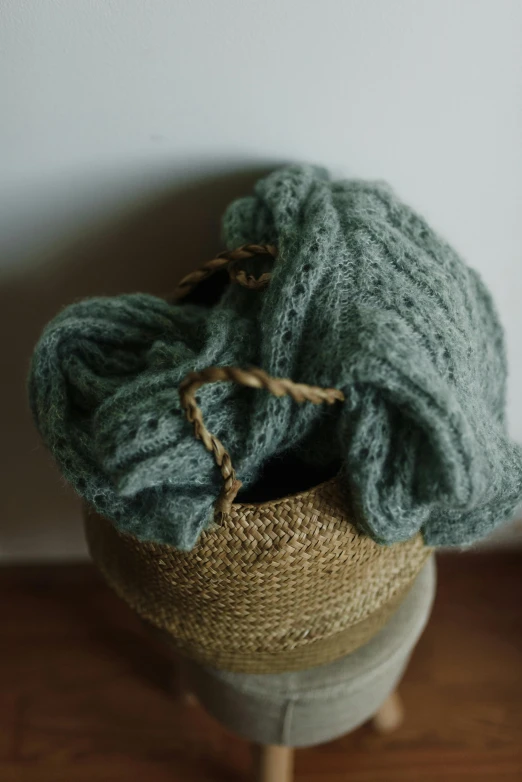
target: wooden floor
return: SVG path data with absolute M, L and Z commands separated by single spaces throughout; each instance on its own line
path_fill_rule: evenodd
M 89 566 L 0 570 L 0 781 L 11 782 L 236 782 L 249 779 L 251 751 L 245 742 L 228 734 L 200 709 L 174 701 L 165 691 L 171 667 L 168 657 L 144 637 L 137 619 L 109 592 Z M 296 782 L 514 782 L 522 779 L 522 554 L 468 554 L 440 557 L 438 597 L 430 624 L 416 651 L 401 689 L 407 712 L 406 724 L 392 736 L 378 737 L 368 726 L 322 747 L 296 751 Z

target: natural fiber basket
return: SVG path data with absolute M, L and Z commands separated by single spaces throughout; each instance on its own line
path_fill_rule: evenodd
M 86 533 L 91 555 L 112 589 L 180 651 L 210 666 L 237 671 L 263 673 L 296 670 L 330 662 L 363 645 L 383 627 L 408 591 L 431 552 L 419 535 L 404 543 L 382 547 L 357 530 L 355 509 L 343 482 L 336 477 L 304 491 L 267 502 L 255 503 L 234 502 L 240 485 L 224 445 L 206 429 L 194 393 L 207 382 L 231 381 L 280 396 L 289 395 L 298 403 L 338 403 L 345 398 L 340 390 L 319 388 L 271 377 L 261 370 L 215 367 L 190 375 L 180 385 L 181 402 L 196 435 L 213 454 L 225 481 L 216 506 L 214 525 L 204 532 L 193 551 L 183 552 L 169 546 L 143 541 L 116 530 L 112 523 L 86 507 L 85 516 Z M 245 275 L 243 284 L 256 287 Z

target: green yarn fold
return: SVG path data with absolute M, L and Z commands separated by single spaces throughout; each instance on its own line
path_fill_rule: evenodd
M 35 349 L 29 380 L 29 394 L 35 422 L 63 472 L 75 489 L 120 529 L 138 536 L 190 550 L 209 521 L 220 486 L 219 472 L 180 411 L 177 386 L 188 371 L 214 365 L 259 366 L 273 375 L 344 390 L 346 402 L 328 410 L 225 384 L 206 385 L 198 395 L 207 427 L 225 442 L 246 489 L 253 484 L 266 461 L 292 448 L 313 464 L 342 461 L 341 475 L 355 489 L 365 532 L 382 544 L 405 540 L 421 529 L 429 545 L 464 545 L 478 539 L 514 514 L 522 499 L 522 447 L 510 441 L 505 426 L 506 362 L 502 330 L 489 294 L 478 275 L 384 184 L 359 181 L 332 182 L 320 168 L 297 166 L 279 170 L 257 183 L 254 194 L 230 204 L 223 221 L 226 244 L 231 248 L 244 243 L 275 244 L 279 251 L 269 288 L 262 293 L 230 285 L 214 308 L 172 304 L 146 294 L 87 300 L 67 308 L 48 325 Z

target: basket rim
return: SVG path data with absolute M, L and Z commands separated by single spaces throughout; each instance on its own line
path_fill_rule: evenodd
M 318 490 L 333 483 L 338 481 L 340 475 L 340 471 L 337 474 L 330 478 L 301 491 L 284 495 L 275 499 L 258 502 L 243 503 L 241 502 L 233 502 L 231 508 L 236 510 L 250 508 L 267 508 L 276 506 L 290 499 L 298 499 Z

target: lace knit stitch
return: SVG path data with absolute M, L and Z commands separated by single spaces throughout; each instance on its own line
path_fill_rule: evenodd
M 502 330 L 488 292 L 477 274 L 384 184 L 359 181 L 332 182 L 321 169 L 301 166 L 279 170 L 258 183 L 253 196 L 234 201 L 224 216 L 224 237 L 229 248 L 245 243 L 274 244 L 279 248 L 269 288 L 261 293 L 230 285 L 214 308 L 169 304 L 145 293 L 85 301 L 67 308 L 47 326 L 34 353 L 29 385 L 33 415 L 43 438 L 76 490 L 124 531 L 189 550 L 211 518 L 221 481 L 217 469 L 182 416 L 175 388 L 188 371 L 213 365 L 260 366 L 272 375 L 344 390 L 346 402 L 328 410 L 225 384 L 206 385 L 198 394 L 207 427 L 225 442 L 245 487 L 252 485 L 266 460 L 292 447 L 311 462 L 342 461 L 342 475 L 356 493 L 364 531 L 383 544 L 407 539 L 420 529 L 429 545 L 463 545 L 483 536 L 514 513 L 522 498 L 522 447 L 508 439 L 504 421 L 506 364 Z

